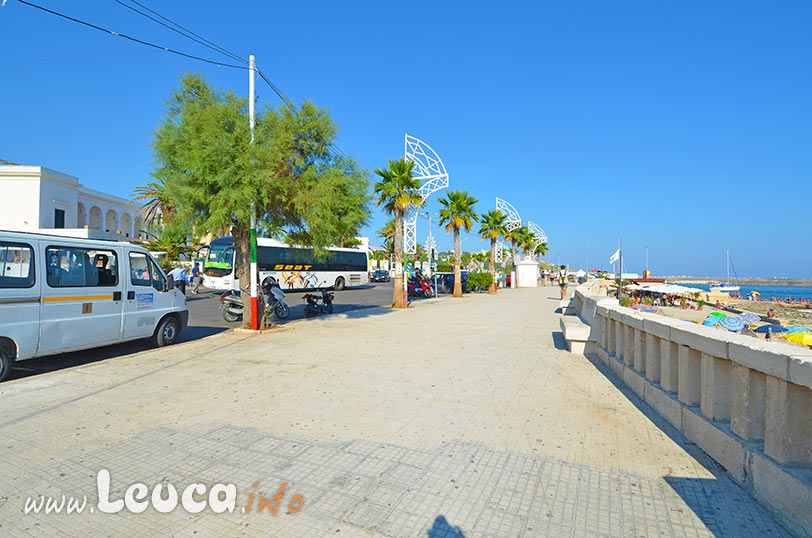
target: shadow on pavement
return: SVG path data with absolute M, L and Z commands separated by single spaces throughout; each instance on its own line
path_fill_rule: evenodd
M 750 527 L 759 528 L 757 522 L 774 517 L 768 508 L 763 506 L 746 490 L 736 483 L 722 466 L 675 428 L 664 418 L 639 397 L 617 377 L 614 371 L 596 356 L 587 356 L 586 359 L 599 371 L 645 416 L 683 450 L 689 454 L 707 471 L 715 477 L 710 479 L 664 476 L 663 480 L 678 494 L 683 501 L 715 536 L 729 536 L 728 531 L 733 528 L 740 528 L 745 535 Z M 775 536 L 796 536 L 782 525 L 776 531 Z M 727 503 L 723 504 L 723 497 L 727 497 Z M 729 505 L 732 498 L 734 506 Z M 780 525 L 780 520 L 776 519 L 776 523 Z
M 561 350 L 568 351 L 568 347 L 566 341 L 562 332 L 560 331 L 553 331 L 552 334 L 553 342 L 556 349 Z
M 465 538 L 464 534 L 460 528 L 455 526 L 450 525 L 444 516 L 441 515 L 436 518 L 432 527 L 428 532 L 428 538 Z
M 18 362 L 12 368 L 9 380 L 19 379 L 31 376 L 93 363 L 144 351 L 156 348 L 149 339 L 142 339 L 133 341 L 76 351 L 39 357 Z M 180 333 L 178 343 L 193 341 L 225 331 L 227 327 L 189 326 Z

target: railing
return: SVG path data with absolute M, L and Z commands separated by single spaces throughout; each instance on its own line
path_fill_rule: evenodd
M 769 342 L 676 319 L 641 312 L 620 306 L 593 282 L 577 287 L 576 306 L 579 315 L 591 328 L 591 339 L 596 343 L 594 351 L 643 400 L 724 467 L 733 477 L 785 517 L 786 521 L 797 530 L 812 535 L 812 350 L 779 342 Z

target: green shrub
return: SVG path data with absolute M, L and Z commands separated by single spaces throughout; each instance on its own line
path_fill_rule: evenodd
M 468 274 L 468 288 L 487 288 L 491 286 L 492 280 L 492 276 L 490 273 L 482 272 L 473 272 Z
M 453 272 L 453 268 L 451 264 L 442 263 L 438 263 L 436 272 L 446 273 L 451 272 Z

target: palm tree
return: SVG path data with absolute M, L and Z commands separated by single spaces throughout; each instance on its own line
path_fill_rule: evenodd
M 546 255 L 548 251 L 548 243 L 544 242 L 543 243 L 539 243 L 535 248 L 535 252 L 537 252 L 539 256 L 539 258 L 542 256 Z
M 395 219 L 389 219 L 382 228 L 378 230 L 378 234 L 382 239 L 391 241 L 394 238 L 396 230 Z
M 504 237 L 511 245 L 511 267 L 513 268 L 515 261 L 515 255 L 516 247 L 520 242 L 522 238 L 521 227 L 517 227 L 507 232 Z
M 461 274 L 460 228 L 470 231 L 473 224 L 479 220 L 473 206 L 479 201 L 466 191 L 455 190 L 447 193 L 445 197 L 439 200 L 443 207 L 439 212 L 441 225 L 445 225 L 446 231 L 454 233 L 455 265 L 454 269 L 455 273 L 453 297 L 462 297 Z
M 156 224 L 161 218 L 166 226 L 170 224 L 174 213 L 174 205 L 170 200 L 168 192 L 168 186 L 164 178 L 160 178 L 157 182 L 150 182 L 145 186 L 141 186 L 134 188 L 132 193 L 134 200 L 145 201 L 140 211 L 144 216 L 144 222 L 151 225 Z
M 496 248 L 499 237 L 506 235 L 505 222 L 506 216 L 501 210 L 490 210 L 480 218 L 481 225 L 479 233 L 483 239 L 490 239 L 491 250 L 490 257 L 490 272 L 492 276 L 492 282 L 490 288 L 491 292 L 497 292 L 496 277 Z
M 527 226 L 523 226 L 516 229 L 517 235 L 517 245 L 522 253 L 526 256 L 529 255 L 534 246 L 535 237 Z
M 406 159 L 400 159 L 396 161 L 389 160 L 387 169 L 376 169 L 375 173 L 382 178 L 374 187 L 374 191 L 378 198 L 376 202 L 377 206 L 383 205 L 385 210 L 393 215 L 395 224 L 394 247 L 395 261 L 400 270 L 396 270 L 393 295 L 393 307 L 402 308 L 406 307 L 403 291 L 403 275 L 402 271 L 403 257 L 403 221 L 404 215 L 409 208 L 420 206 L 422 198 L 418 191 L 420 184 L 420 180 L 414 177 L 412 173 L 414 162 Z
M 378 235 L 384 239 L 384 248 L 388 254 L 389 267 L 391 271 L 394 252 L 394 238 L 396 230 L 395 219 L 389 219 L 382 228 L 378 230 Z

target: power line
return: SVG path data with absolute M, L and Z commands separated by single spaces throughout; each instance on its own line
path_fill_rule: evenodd
M 242 69 L 249 69 L 246 66 L 236 65 L 211 60 L 179 51 L 139 39 L 104 28 L 96 25 L 52 10 L 25 0 L 16 0 L 25 5 L 26 5 L 79 24 L 116 36 L 147 46 L 196 60 L 212 64 L 219 66 Z
M 183 29 L 184 31 L 179 30 L 138 9 L 119 0 L 113 0 L 118 4 L 147 18 L 174 32 L 216 52 L 224 54 L 247 65 L 247 61 L 234 54 L 211 43 L 171 21 L 171 23 Z M 135 3 L 147 10 L 166 20 L 170 20 L 165 18 L 139 3 L 134 0 L 131 0 Z M 192 34 L 191 36 L 184 32 Z
M 159 45 L 124 34 L 107 29 L 99 26 L 47 8 L 24 0 L 18 0 L 18 2 L 45 12 L 114 36 L 118 36 L 143 45 L 214 65 L 238 69 L 249 69 L 248 65 L 240 65 L 230 64 L 197 56 Z M 248 62 L 232 52 L 208 40 L 135 0 L 130 1 L 182 30 L 174 28 L 141 11 L 118 0 L 113 0 L 121 5 L 189 39 L 210 49 L 225 55 L 244 64 Z M 298 113 L 298 109 L 290 98 L 259 69 L 255 67 L 256 71 L 262 79 L 291 110 Z M 337 159 L 344 159 L 348 156 L 333 144 L 328 144 L 327 148 Z
M 141 3 L 136 0 L 129 1 L 139 6 L 150 13 L 174 26 L 174 28 L 163 22 L 119 0 L 113 0 L 121 5 L 189 39 L 210 49 L 223 54 L 243 63 L 247 63 L 247 61 L 231 51 L 220 46 L 169 18 L 164 16 Z M 287 106 L 293 111 L 298 113 L 298 109 L 291 99 L 274 83 L 264 73 L 261 69 L 255 66 L 255 70 L 260 77 L 278 97 Z M 329 144 L 327 148 L 335 157 L 341 159 L 347 157 L 345 153 L 339 148 L 333 144 Z
M 246 64 L 249 62 L 236 54 L 212 42 L 179 24 L 144 5 L 136 0 L 130 0 L 130 1 L 171 24 L 189 34 L 201 40 L 207 44 L 214 50 L 226 55 L 236 60 Z

